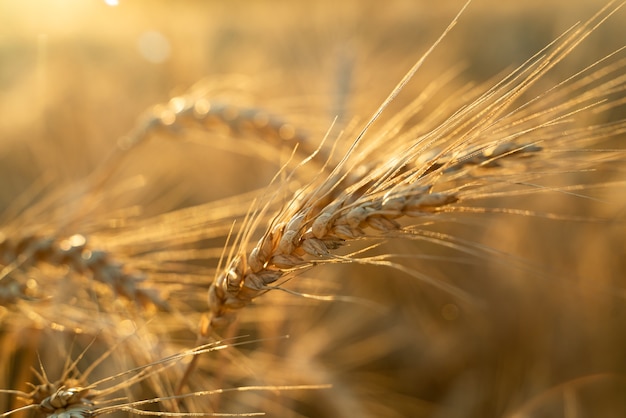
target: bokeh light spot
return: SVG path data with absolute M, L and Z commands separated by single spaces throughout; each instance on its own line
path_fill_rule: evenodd
M 156 31 L 148 31 L 141 34 L 138 39 L 137 46 L 140 53 L 147 61 L 158 64 L 166 61 L 170 56 L 171 48 L 169 40 L 161 33 Z

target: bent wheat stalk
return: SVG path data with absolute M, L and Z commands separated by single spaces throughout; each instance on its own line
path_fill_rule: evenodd
M 250 249 L 249 241 L 259 226 L 259 220 L 248 221 L 237 239 L 238 246 L 229 256 L 226 267 L 215 279 L 208 293 L 209 316 L 202 330 L 205 335 L 228 324 L 237 311 L 268 290 L 279 280 L 321 263 L 352 262 L 354 257 L 337 255 L 335 250 L 351 241 L 377 239 L 382 236 L 413 235 L 416 229 L 402 224 L 403 220 L 436 217 L 451 212 L 470 212 L 474 209 L 461 206 L 462 202 L 489 198 L 500 193 L 533 193 L 547 190 L 536 182 L 549 174 L 571 169 L 580 170 L 595 163 L 595 159 L 553 161 L 550 155 L 576 145 L 587 144 L 624 133 L 626 121 L 575 128 L 575 121 L 591 109 L 601 106 L 619 105 L 624 99 L 613 98 L 626 90 L 626 77 L 618 74 L 626 67 L 623 60 L 599 70 L 595 68 L 602 60 L 529 100 L 523 98 L 533 85 L 565 57 L 607 18 L 620 8 L 608 5 L 584 24 L 574 27 L 493 86 L 466 103 L 460 103 L 443 122 L 436 125 L 415 125 L 402 134 L 388 126 L 380 135 L 370 135 L 371 126 L 457 21 L 458 15 L 441 37 L 407 74 L 359 133 L 345 155 L 330 174 L 313 180 L 296 194 L 273 219 L 257 244 Z M 462 298 L 464 293 L 443 283 L 430 282 Z M 599 151 L 601 158 L 618 158 L 624 153 Z M 521 160 L 527 162 L 520 171 Z M 254 213 L 265 213 L 264 207 Z M 568 191 L 558 187 L 552 191 Z M 521 157 L 536 156 L 529 160 Z

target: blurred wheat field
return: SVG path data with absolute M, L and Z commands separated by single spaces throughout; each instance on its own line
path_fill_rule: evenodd
M 0 1 L 0 184 L 0 411 L 6 416 L 80 417 L 105 415 L 335 417 L 626 417 L 625 303 L 626 199 L 624 136 L 626 131 L 625 10 L 618 10 L 550 70 L 500 108 L 495 103 L 507 90 L 475 102 L 480 95 L 571 27 L 590 18 L 605 5 L 604 0 L 503 2 L 475 0 L 351 153 L 348 148 L 397 83 L 436 40 L 463 6 L 462 2 L 393 1 L 295 2 L 279 1 L 123 1 Z M 320 234 L 288 225 L 298 214 L 311 226 L 348 190 L 353 194 L 341 202 L 345 210 Z M 329 206 L 301 212 L 301 203 L 326 189 Z M 397 218 L 380 209 L 395 197 L 402 203 Z M 247 279 L 276 273 L 259 291 Z M 306 241 L 324 245 L 318 257 L 303 246 Z M 533 74 L 530 70 L 508 85 L 509 92 Z M 268 252 L 256 268 L 252 249 Z M 219 328 L 221 318 L 234 314 L 233 322 Z M 353 208 L 371 212 L 355 221 Z M 306 164 L 300 163 L 318 148 L 319 154 Z M 289 231 L 296 233 L 295 241 L 281 240 Z

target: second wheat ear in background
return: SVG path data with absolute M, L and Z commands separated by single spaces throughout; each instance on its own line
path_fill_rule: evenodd
M 577 188 L 576 184 L 547 189 L 540 184 L 542 178 L 567 170 L 584 170 L 595 165 L 590 157 L 559 159 L 574 147 L 586 147 L 621 134 L 626 126 L 626 121 L 577 127 L 577 121 L 605 103 L 611 106 L 611 95 L 625 92 L 624 77 L 614 77 L 626 68 L 624 60 L 605 68 L 600 68 L 601 60 L 529 99 L 525 96 L 535 84 L 576 48 L 590 33 L 619 8 L 607 6 L 591 19 L 572 28 L 491 87 L 484 90 L 475 89 L 463 97 L 447 110 L 448 116 L 438 125 L 405 127 L 409 134 L 389 136 L 390 128 L 375 133 L 371 128 L 378 117 L 457 22 L 458 15 L 441 37 L 407 74 L 355 138 L 354 142 L 331 173 L 314 178 L 294 195 L 273 218 L 257 244 L 250 250 L 250 239 L 261 226 L 254 218 L 245 225 L 234 250 L 228 257 L 225 270 L 217 276 L 209 291 L 209 321 L 203 332 L 207 334 L 228 324 L 236 312 L 273 287 L 277 281 L 321 264 L 363 262 L 405 270 L 404 266 L 383 259 L 359 259 L 359 254 L 334 255 L 334 251 L 353 240 L 377 242 L 382 236 L 427 239 L 429 232 L 419 230 L 419 224 L 405 223 L 405 217 L 444 223 L 447 216 L 491 210 L 472 203 L 498 196 L 542 193 L 548 190 L 567 192 L 568 187 Z M 467 294 L 448 284 L 432 280 L 418 272 L 411 272 L 413 276 L 446 290 L 462 300 Z M 598 151 L 598 158 L 622 158 L 623 153 Z M 522 211 L 502 208 L 495 211 L 519 215 Z M 401 124 L 416 123 L 408 117 L 395 122 Z M 450 245 L 447 240 L 431 235 L 443 245 Z M 264 213 L 264 208 L 255 208 L 252 213 Z M 573 98 L 563 99 L 576 92 Z
M 146 287 L 141 283 L 146 279 L 141 274 L 128 271 L 123 264 L 116 261 L 105 251 L 90 248 L 84 236 L 77 234 L 63 240 L 58 240 L 52 237 L 27 236 L 17 240 L 3 239 L 0 243 L 0 261 L 15 260 L 7 263 L 7 268 L 3 269 L 1 280 L 6 283 L 12 282 L 11 274 L 34 265 L 46 263 L 59 266 L 67 266 L 75 271 L 107 286 L 113 291 L 115 295 L 123 297 L 140 305 L 152 305 L 164 310 L 169 309 L 166 301 L 162 299 L 157 289 Z M 19 298 L 37 300 L 37 298 L 46 296 L 36 294 L 38 290 L 31 279 L 31 289 L 21 282 L 19 295 L 14 295 L 13 299 Z

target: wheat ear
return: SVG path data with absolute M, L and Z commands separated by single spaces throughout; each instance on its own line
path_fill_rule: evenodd
M 13 296 L 11 300 L 32 297 L 36 289 L 28 289 L 23 283 L 18 285 L 13 273 L 26 267 L 42 263 L 67 266 L 80 274 L 87 274 L 96 281 L 103 283 L 113 290 L 116 294 L 143 305 L 152 304 L 163 310 L 169 310 L 168 303 L 160 297 L 158 290 L 149 288 L 142 285 L 145 279 L 141 274 L 127 271 L 122 263 L 117 262 L 108 252 L 89 247 L 86 237 L 79 234 L 75 234 L 66 239 L 59 239 L 49 236 L 38 236 L 34 235 L 13 239 L 6 237 L 0 242 L 0 259 L 5 267 L 2 271 L 0 279 L 3 291 Z
M 384 235 L 413 234 L 414 230 L 401 224 L 398 220 L 431 216 L 438 213 L 471 211 L 476 209 L 460 207 L 457 203 L 495 196 L 498 188 L 511 191 L 514 184 L 527 185 L 526 193 L 546 191 L 533 183 L 551 169 L 553 163 L 547 156 L 513 174 L 500 172 L 500 178 L 488 175 L 483 169 L 495 168 L 514 157 L 538 156 L 547 144 L 555 151 L 564 143 L 571 145 L 576 141 L 562 136 L 563 125 L 571 121 L 574 116 L 603 102 L 608 95 L 624 91 L 623 77 L 593 87 L 603 69 L 586 75 L 584 71 L 531 100 L 516 105 L 518 99 L 618 8 L 608 11 L 608 6 L 584 24 L 574 28 L 468 104 L 462 104 L 458 111 L 436 126 L 418 126 L 417 130 L 426 132 L 414 138 L 406 135 L 380 136 L 366 149 L 364 145 L 365 135 L 377 117 L 419 67 L 423 59 L 410 71 L 359 134 L 343 159 L 327 177 L 315 180 L 297 193 L 274 218 L 256 246 L 248 250 L 247 243 L 258 225 L 252 222 L 245 226 L 239 250 L 231 255 L 227 266 L 210 287 L 208 297 L 209 317 L 203 329 L 204 334 L 229 323 L 235 312 L 248 304 L 259 295 L 273 288 L 271 285 L 288 274 L 326 262 L 351 261 L 350 257 L 335 255 L 335 250 L 350 241 L 380 237 L 365 230 L 377 230 Z M 583 132 L 570 131 L 574 140 L 584 137 L 588 142 L 620 134 L 626 122 L 586 127 Z M 577 97 L 565 101 L 560 95 L 573 80 L 589 87 Z M 538 131 L 541 141 L 522 143 L 519 138 Z M 550 94 L 560 97 L 561 103 L 552 107 L 536 103 L 550 100 Z M 459 296 L 464 294 L 444 284 L 431 282 Z M 624 62 L 615 64 L 611 69 L 623 69 Z M 562 171 L 562 161 L 553 172 Z M 471 172 L 473 165 L 483 171 Z
M 156 105 L 147 111 L 132 131 L 120 140 L 119 146 L 123 149 L 129 149 L 142 143 L 155 133 L 181 134 L 189 127 L 195 127 L 210 132 L 223 132 L 229 137 L 247 136 L 263 140 L 273 146 L 279 146 L 297 143 L 304 154 L 310 153 L 315 150 L 307 134 L 300 130 L 280 116 L 258 107 L 236 105 L 225 100 L 211 99 L 191 93 L 170 99 L 168 103 Z

